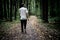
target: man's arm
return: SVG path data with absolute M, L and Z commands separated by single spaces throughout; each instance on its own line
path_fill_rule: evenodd
M 26 11 L 27 20 L 30 20 L 28 18 L 29 16 L 27 8 Z
M 26 16 L 27 14 L 27 20 L 29 20 L 29 14 L 27 12 Z
M 29 15 L 27 12 L 27 15 L 26 13 L 28 19 Z

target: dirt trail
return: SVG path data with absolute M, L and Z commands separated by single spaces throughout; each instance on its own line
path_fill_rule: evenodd
M 47 28 L 45 28 L 44 26 L 38 23 L 38 20 L 36 16 L 30 16 L 29 21 L 27 21 L 27 28 L 26 28 L 27 33 L 26 34 L 23 34 L 21 33 L 21 26 L 20 26 L 20 23 L 18 23 L 12 26 L 12 28 L 11 28 L 7 31 L 6 37 L 3 37 L 2 40 L 51 40 L 52 39 L 52 36 L 47 33 L 46 29 L 47 30 Z M 46 36 L 48 34 L 48 36 Z M 48 38 L 48 37 L 50 37 Z M 46 34 L 46 35 L 45 34 Z M 46 38 L 47 38 L 47 39 Z

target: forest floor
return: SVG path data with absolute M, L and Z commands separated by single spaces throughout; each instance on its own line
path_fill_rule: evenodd
M 1 38 L 1 40 L 59 40 L 60 36 L 60 35 L 57 34 L 60 34 L 60 33 L 59 33 L 54 29 L 48 29 L 46 26 L 46 24 L 40 23 L 37 17 L 35 16 L 30 16 L 29 21 L 27 21 L 27 25 L 26 29 L 27 33 L 23 33 L 22 35 L 21 31 L 21 27 L 20 23 L 13 24 L 11 28 L 10 26 L 10 29 L 7 30 L 4 37 Z

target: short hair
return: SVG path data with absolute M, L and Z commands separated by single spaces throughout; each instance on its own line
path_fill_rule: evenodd
M 21 7 L 24 7 L 24 3 L 23 4 L 22 2 Z

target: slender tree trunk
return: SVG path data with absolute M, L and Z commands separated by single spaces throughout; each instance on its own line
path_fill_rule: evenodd
M 42 0 L 42 4 L 43 10 L 43 18 L 44 22 L 48 22 L 48 0 Z
M 12 0 L 10 0 L 10 21 L 12 21 Z
M 40 5 L 41 13 L 40 11 L 41 15 L 42 20 L 43 18 L 43 5 L 42 7 L 43 3 L 42 1 L 44 0 L 40 0 Z
M 17 6 L 17 4 L 16 0 L 15 1 L 15 20 L 16 20 L 17 8 L 16 4 Z
M 10 0 L 7 1 L 8 6 L 7 4 L 8 12 L 8 20 L 11 20 L 9 19 L 10 15 L 10 6 L 9 8 L 10 4 Z
M 27 1 L 27 9 L 28 7 L 28 0 Z
M 7 0 L 7 18 L 9 21 L 9 0 Z
M 2 0 L 0 0 L 0 19 L 4 18 L 3 17 L 3 11 L 2 4 Z
M 28 5 L 29 3 L 28 7 L 29 13 L 29 17 L 31 14 L 31 8 L 30 10 L 31 6 L 30 8 L 31 2 L 31 0 L 28 0 Z
M 4 15 L 5 19 L 7 19 L 7 15 L 6 4 L 6 0 L 4 0 Z
M 60 18 L 60 0 L 57 0 L 57 6 L 56 4 L 57 8 L 57 16 L 59 16 Z
M 55 17 L 55 10 L 54 12 L 55 6 L 55 0 L 50 0 L 50 15 L 51 17 Z
M 38 7 L 37 0 L 35 0 L 35 11 L 37 17 L 37 9 Z

